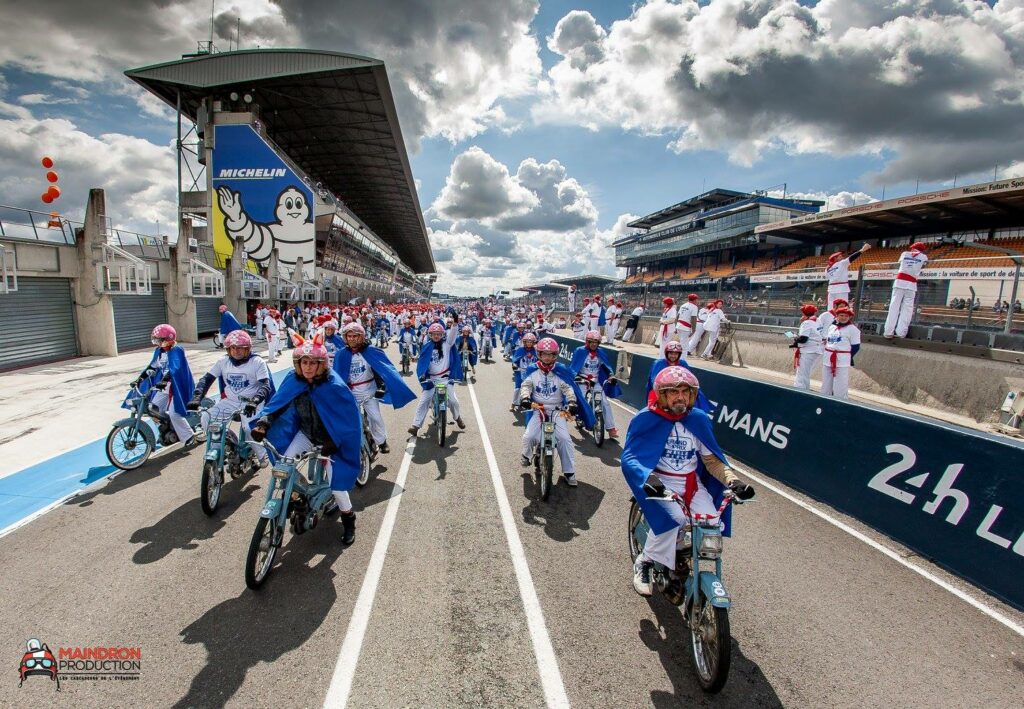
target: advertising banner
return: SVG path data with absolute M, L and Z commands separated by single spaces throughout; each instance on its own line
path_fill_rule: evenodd
M 1013 280 L 1015 276 L 1015 267 L 1011 266 L 995 267 L 925 268 L 921 276 L 921 280 Z M 820 271 L 806 271 L 780 272 L 753 276 L 749 279 L 751 283 L 776 283 L 821 282 L 827 281 L 825 270 Z M 865 269 L 865 280 L 894 280 L 898 269 Z M 851 270 L 848 278 L 853 281 L 858 279 L 858 272 Z
M 294 281 L 314 278 L 315 258 L 315 237 L 313 192 L 278 154 L 250 125 L 215 125 L 215 147 L 211 166 L 213 193 L 211 218 L 214 236 L 214 248 L 221 256 L 231 256 L 236 240 L 247 253 L 250 260 L 262 266 L 266 266 L 274 249 L 278 251 L 278 260 L 284 275 L 290 275 Z M 299 257 L 303 262 L 303 274 L 292 274 Z
M 1018 493 L 1024 469 L 1024 445 L 1005 438 L 913 416 L 871 409 L 867 406 L 706 369 L 695 369 L 703 391 L 715 403 L 714 432 L 728 456 L 862 521 L 945 568 L 965 578 L 1017 608 L 1024 610 L 1024 501 Z M 645 387 L 653 358 L 634 353 L 621 402 L 638 409 L 646 406 Z M 580 341 L 557 335 L 562 361 L 568 361 Z M 604 348 L 614 362 L 620 351 L 616 348 Z

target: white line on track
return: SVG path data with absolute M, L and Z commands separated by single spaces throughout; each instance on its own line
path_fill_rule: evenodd
M 413 437 L 408 442 L 391 497 L 388 503 L 380 529 L 338 658 L 333 676 L 323 706 L 340 709 L 347 705 L 362 646 L 392 533 L 400 504 L 417 439 Z
M 764 487 L 838 528 L 954 595 L 1020 636 L 1024 636 L 1024 627 L 992 607 L 975 598 L 922 567 L 907 560 L 896 551 L 874 540 L 843 522 L 831 516 L 813 505 L 794 496 L 760 476 L 733 464 L 734 468 Z M 614 400 L 610 401 L 634 415 L 636 412 L 633 408 Z
M 472 383 L 467 383 L 485 451 L 502 522 L 508 543 L 530 633 L 547 706 L 553 708 L 570 706 L 538 597 L 502 481 L 501 476 Z

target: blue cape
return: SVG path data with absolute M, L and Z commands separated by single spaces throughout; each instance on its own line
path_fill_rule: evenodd
M 513 377 L 514 381 L 514 388 L 518 389 L 521 385 L 523 373 L 520 367 L 520 360 L 527 355 L 525 347 L 518 347 L 512 354 Z M 528 367 L 536 364 L 538 354 L 535 348 L 531 352 L 532 358 L 527 364 Z
M 652 364 L 646 388 L 646 395 L 649 397 L 653 387 L 654 380 L 658 373 L 669 365 L 665 357 L 657 360 Z M 701 410 L 710 415 L 714 413 L 714 406 L 701 388 L 698 392 L 694 407 Z M 692 371 L 684 357 L 681 356 L 678 365 Z
M 188 413 L 186 405 L 190 399 L 195 388 L 195 382 L 188 363 L 184 349 L 177 344 L 167 351 L 168 370 L 171 382 L 169 389 L 173 410 L 178 414 L 185 417 Z M 139 387 L 140 392 L 144 395 L 163 378 L 163 372 L 158 372 L 141 383 Z M 149 364 L 152 365 L 157 359 L 162 349 L 156 346 Z M 131 408 L 127 395 L 121 408 Z
M 473 367 L 477 367 L 478 355 L 478 350 L 476 340 L 471 334 L 469 337 L 470 362 Z M 452 348 L 459 352 L 461 361 L 461 348 L 463 344 L 463 341 L 466 336 L 460 334 Z
M 348 491 L 353 487 L 360 470 L 360 453 L 362 442 L 362 425 L 359 407 L 351 391 L 333 370 L 328 370 L 328 377 L 325 382 L 312 388 L 311 398 L 320 418 L 338 449 L 331 458 L 333 464 L 332 477 L 332 489 Z M 287 409 L 273 424 L 267 434 L 268 439 L 282 454 L 300 429 L 297 412 L 290 405 L 295 397 L 311 388 L 307 382 L 298 378 L 294 371 L 289 371 L 275 394 L 265 406 L 261 415 L 268 416 L 283 409 Z
M 432 357 L 433 341 L 428 339 L 424 345 L 417 361 L 417 376 L 419 380 L 423 380 L 428 374 L 429 365 Z M 461 361 L 461 357 L 453 345 L 449 350 L 448 364 L 449 370 L 447 377 L 449 381 L 454 380 L 461 380 L 463 376 Z M 425 382 L 420 382 L 424 390 L 428 390 L 433 388 L 433 384 L 429 379 Z M 441 344 L 445 344 L 443 340 Z
M 678 526 L 661 504 L 649 500 L 643 486 L 654 470 L 663 454 L 666 441 L 676 423 L 646 408 L 634 416 L 628 428 L 621 456 L 621 466 L 625 479 L 651 527 L 655 533 L 663 533 Z M 711 419 L 701 410 L 694 408 L 680 423 L 719 459 L 728 464 L 726 457 L 718 445 L 712 432 Z M 726 487 L 706 471 L 698 455 L 697 470 L 700 480 L 713 499 L 716 506 L 720 505 Z M 731 536 L 731 506 L 723 514 L 722 520 L 725 526 L 723 534 Z
M 244 330 L 243 326 L 239 323 L 231 311 L 226 311 L 221 315 L 220 328 L 220 335 L 226 335 L 236 330 Z
M 516 325 L 509 323 L 511 324 L 506 325 L 503 331 L 501 339 L 503 345 L 508 343 L 511 339 L 512 334 L 516 329 Z
M 375 373 L 383 380 L 386 391 L 383 402 L 397 409 L 401 408 L 416 398 L 415 393 L 408 387 L 383 350 L 369 345 L 360 352 Z M 349 374 L 352 356 L 352 351 L 345 347 L 341 347 L 336 350 L 333 365 L 334 371 L 338 373 L 342 381 L 346 381 Z
M 563 364 L 556 362 L 553 370 L 555 375 L 572 388 L 579 408 L 578 418 L 583 421 L 586 428 L 593 428 L 596 423 L 596 418 L 580 387 L 574 380 L 574 375 L 570 369 Z M 528 377 L 538 369 L 536 365 L 532 365 L 523 373 L 523 377 Z M 527 411 L 523 419 L 528 423 L 533 411 Z
M 601 362 L 602 366 L 599 370 L 598 375 L 598 381 L 602 386 L 607 396 L 611 398 L 617 398 L 622 395 L 621 388 L 617 383 L 613 386 L 609 387 L 606 383 L 608 379 L 615 371 L 609 361 L 605 352 L 599 347 L 597 351 L 597 357 Z M 580 374 L 589 351 L 586 345 L 581 345 L 574 351 L 569 368 L 575 376 Z
M 598 319 L 598 325 L 602 327 L 606 325 L 606 309 L 602 304 L 600 311 Z

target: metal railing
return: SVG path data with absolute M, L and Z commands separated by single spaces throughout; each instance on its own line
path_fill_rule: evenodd
M 6 294 L 18 291 L 18 284 L 16 264 L 16 256 L 15 252 L 0 245 L 0 294 Z
M 101 257 L 96 264 L 96 288 L 98 293 L 115 294 L 150 295 L 152 291 L 151 284 L 151 274 L 148 264 L 140 258 L 118 247 L 107 243 L 99 245 Z
M 190 271 L 189 276 L 191 295 L 195 297 L 211 297 L 222 298 L 225 290 L 225 277 L 221 272 L 198 259 L 194 258 L 190 260 Z
M 73 246 L 75 242 L 75 229 L 83 226 L 82 222 L 75 222 L 60 216 L 55 212 L 45 212 L 4 205 L 0 205 L 0 237 L 13 240 L 30 241 Z

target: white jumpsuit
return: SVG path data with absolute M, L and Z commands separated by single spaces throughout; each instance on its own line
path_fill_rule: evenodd
M 709 309 L 705 307 L 699 309 L 697 316 L 696 326 L 693 334 L 690 338 L 686 345 L 687 349 L 687 354 L 691 355 L 695 354 L 696 350 L 705 331 L 705 324 L 708 317 Z
M 226 356 L 217 361 L 208 372 L 223 383 L 224 396 L 211 408 L 201 412 L 200 420 L 203 430 L 208 431 L 211 421 L 218 419 L 223 421 L 226 429 L 230 424 L 231 417 L 247 405 L 240 398 L 256 396 L 260 388 L 259 381 L 264 380 L 269 381 L 271 376 L 265 361 L 257 355 L 253 355 L 245 362 L 239 365 L 232 362 L 230 357 Z M 261 402 L 254 417 L 241 416 L 241 426 L 248 433 L 250 423 L 254 418 L 258 418 L 263 407 Z M 259 459 L 266 459 L 267 455 L 265 450 L 261 445 L 250 440 L 249 444 Z
M 709 333 L 709 341 L 701 357 L 710 358 L 718 339 L 721 323 L 726 320 L 724 313 L 720 308 L 716 307 L 709 311 L 707 320 L 704 325 L 705 330 Z
M 861 344 L 861 334 L 857 326 L 852 323 L 841 325 L 837 322 L 829 327 L 825 340 L 825 350 L 822 362 L 822 394 L 841 399 L 848 399 L 849 373 L 852 366 L 852 346 Z M 835 370 L 833 374 L 833 365 Z
M 547 416 L 551 416 L 555 407 L 562 405 L 564 400 L 574 401 L 575 397 L 571 387 L 552 371 L 546 374 L 538 367 L 523 382 L 521 388 L 522 398 L 530 397 L 533 402 L 544 405 Z M 555 441 L 559 456 L 562 473 L 567 476 L 575 475 L 573 447 L 566 418 L 557 413 L 554 417 L 555 427 Z M 533 412 L 529 419 L 522 441 L 522 455 L 529 458 L 534 447 L 540 442 L 542 434 L 541 427 L 542 421 L 537 412 Z
M 663 313 L 659 321 L 658 342 L 661 357 L 665 356 L 665 347 L 668 342 L 673 339 L 677 317 L 677 308 L 673 305 L 667 308 Z
M 795 388 L 810 390 L 810 376 L 819 365 L 823 351 L 823 338 L 816 318 L 812 316 L 801 322 L 798 335 L 808 337 L 807 341 L 797 346 Z
M 848 257 L 837 261 L 826 268 L 826 274 L 828 278 L 827 299 L 827 308 L 832 309 L 835 298 L 841 298 L 848 301 L 850 292 L 849 275 L 850 260 Z
M 606 313 L 606 327 L 605 342 L 611 344 L 617 334 L 621 320 L 622 308 L 617 305 L 612 305 L 607 308 Z
M 348 385 L 367 419 L 372 438 L 378 445 L 385 442 L 387 433 L 380 409 L 380 401 L 374 397 L 377 388 L 372 368 L 361 353 L 353 353 L 347 380 Z
M 449 355 L 458 334 L 455 326 L 448 329 L 446 338 L 441 343 L 441 352 L 432 340 L 428 340 L 420 354 L 421 357 L 426 356 L 430 357 L 427 375 L 431 382 L 435 385 L 449 382 L 451 378 L 449 363 Z M 433 389 L 426 389 L 421 392 L 417 408 L 414 415 L 413 426 L 419 428 L 423 423 L 426 417 L 427 411 L 431 408 L 433 396 Z M 448 403 L 448 409 L 454 419 L 461 419 L 460 406 L 456 393 L 456 388 L 449 385 L 447 389 Z
M 698 308 L 693 302 L 686 302 L 678 307 L 678 312 L 676 328 L 676 332 L 679 342 L 688 347 L 688 342 L 692 335 L 691 324 L 690 326 L 691 318 L 696 319 L 698 315 Z
M 688 476 L 696 474 L 699 456 L 714 455 L 701 442 L 680 423 L 676 423 L 666 441 L 665 448 L 654 473 L 670 492 L 683 496 Z M 689 521 L 682 507 L 677 501 L 656 502 L 663 505 L 679 526 L 660 534 L 649 533 L 642 554 L 642 558 L 659 563 L 671 569 L 675 568 L 676 544 L 679 528 Z M 697 490 L 690 502 L 690 511 L 696 514 L 715 516 L 717 511 L 712 497 L 697 476 Z
M 283 342 L 281 329 L 278 323 L 269 313 L 264 319 L 263 323 L 268 344 L 268 361 L 272 363 L 276 361 L 278 353 L 281 351 Z
M 900 258 L 899 270 L 893 285 L 889 309 L 884 328 L 884 336 L 889 337 L 905 337 L 913 318 L 917 291 L 917 282 L 923 269 L 929 259 L 922 251 L 904 251 Z

